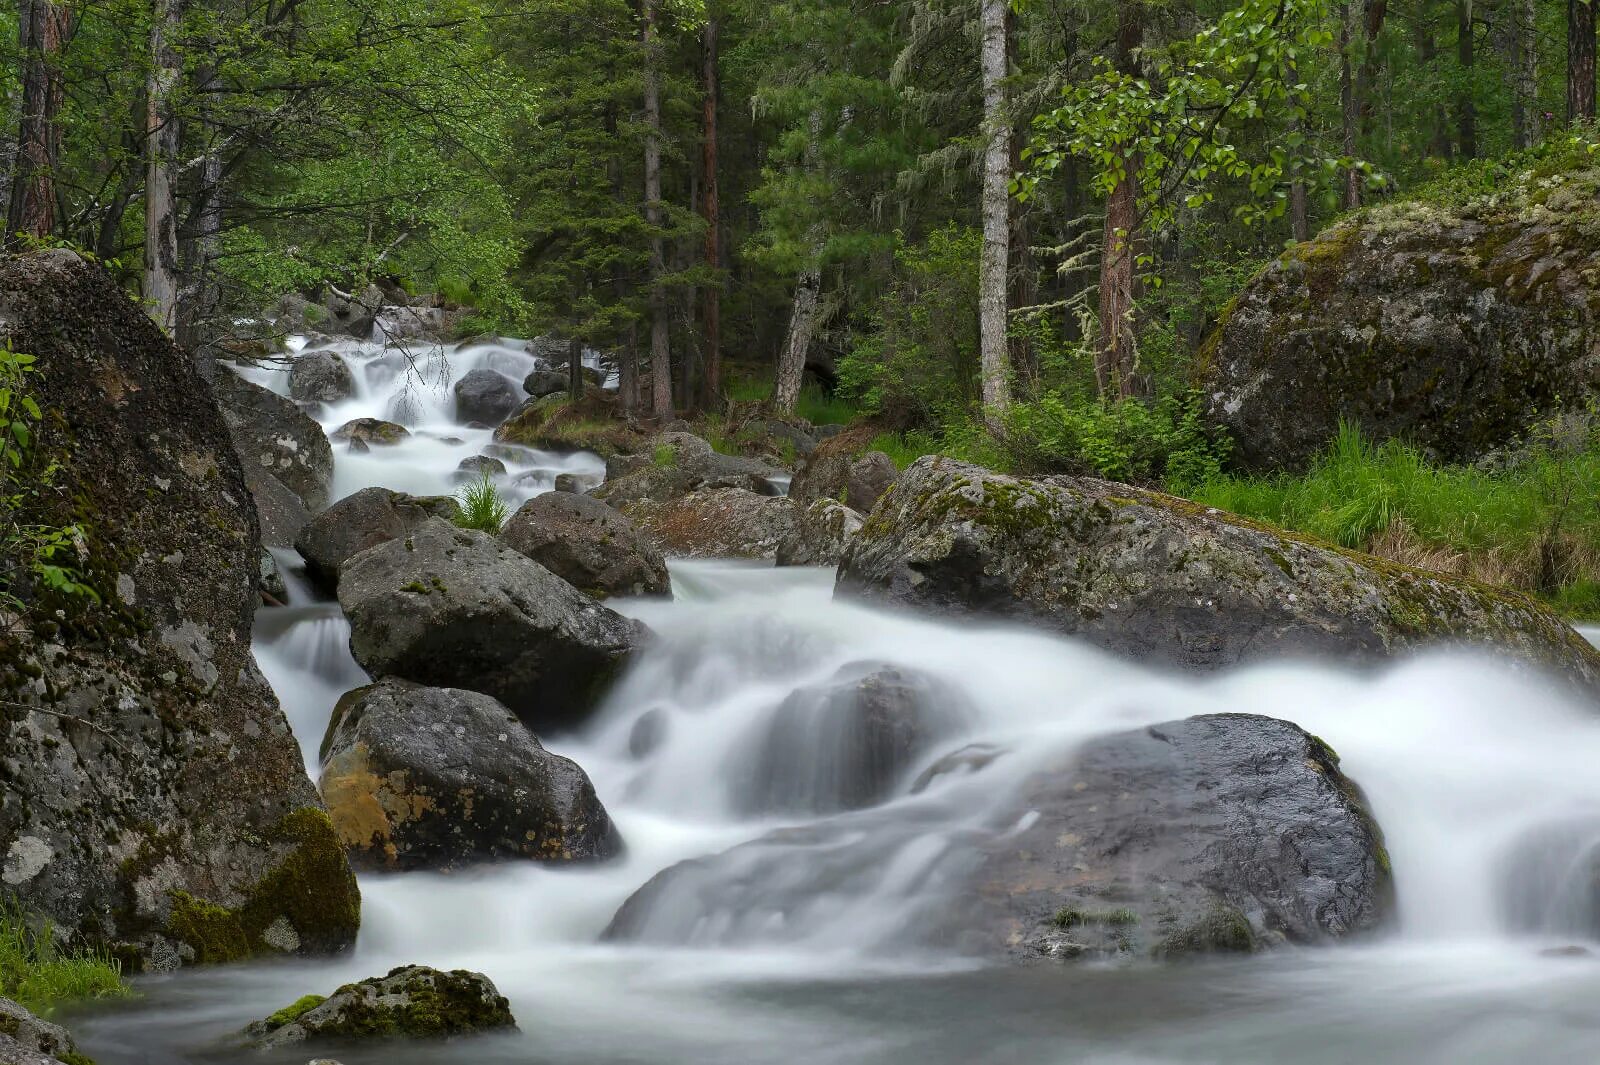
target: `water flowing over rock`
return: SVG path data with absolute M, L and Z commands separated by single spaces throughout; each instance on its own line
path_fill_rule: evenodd
M 1500 191 L 1453 207 L 1406 203 L 1369 208 L 1284 253 L 1238 294 L 1201 350 L 1198 378 L 1210 418 L 1230 432 L 1236 464 L 1252 470 L 1300 467 L 1332 441 L 1341 418 L 1354 421 L 1373 439 L 1407 438 L 1447 461 L 1470 461 L 1524 433 L 1532 420 L 1566 403 L 1580 406 L 1600 388 L 1600 359 L 1592 340 L 1600 311 L 1600 274 L 1595 267 L 1593 229 L 1599 216 L 1600 168 L 1545 176 L 1521 175 Z
M 1600 653 L 1546 607 L 1520 594 L 1361 555 L 1168 496 L 1087 478 L 1018 479 L 947 459 L 928 456 L 908 470 L 859 533 L 839 569 L 838 594 L 946 613 L 1012 620 L 1044 627 L 1138 659 L 1206 670 L 1277 656 L 1318 656 L 1346 660 L 1370 660 L 1432 644 L 1462 643 L 1554 672 L 1589 692 L 1600 691 Z
M 555 492 L 537 496 L 521 506 L 501 531 L 500 540 L 581 590 L 602 599 L 615 596 L 670 596 L 671 582 L 662 552 L 646 539 L 630 519 L 599 500 L 569 493 Z
M 396 968 L 383 977 L 374 977 L 340 987 L 329 997 L 310 995 L 247 1028 L 245 1034 L 254 1046 L 265 1049 L 310 1042 L 367 1040 L 389 1038 L 438 1039 L 499 1030 L 514 1030 L 516 1025 L 507 1002 L 487 976 L 463 970 L 444 971 L 415 965 Z
M 467 864 L 508 859 L 573 862 L 614 856 L 621 841 L 585 772 L 571 760 L 549 753 L 509 710 L 488 696 L 462 690 L 427 688 L 392 679 L 345 694 L 336 707 L 322 749 L 323 768 L 319 786 L 335 826 L 354 864 L 361 868 L 446 870 Z
M 0 696 L 6 703 L 0 842 L 6 892 L 65 931 L 153 969 L 267 953 L 316 953 L 342 949 L 353 942 L 360 916 L 356 884 L 276 700 L 251 657 L 250 638 L 259 562 L 258 524 L 227 426 L 192 364 L 102 270 L 61 251 L 0 260 L 0 328 L 14 348 L 38 356 L 37 401 L 61 416 L 42 423 L 39 451 L 62 463 L 58 491 L 27 501 L 21 518 L 53 526 L 79 521 L 87 527 L 84 578 L 99 593 L 100 604 L 64 603 L 22 586 L 29 615 L 0 650 Z
M 462 423 L 479 423 L 491 426 L 499 425 L 516 409 L 522 399 L 515 384 L 503 375 L 493 370 L 481 368 L 470 371 L 453 385 L 458 421 Z
M 304 403 L 338 403 L 348 398 L 355 392 L 355 380 L 349 364 L 336 352 L 328 350 L 306 351 L 295 358 L 289 373 L 290 394 L 294 400 Z
M 367 488 L 344 498 L 307 524 L 296 539 L 295 546 L 306 560 L 308 572 L 329 590 L 337 589 L 342 568 L 351 558 L 368 549 L 404 536 L 432 516 L 450 520 L 457 511 L 457 503 L 449 497 L 415 497 L 381 488 Z
M 1035 763 L 1027 777 L 979 820 L 949 832 L 932 852 L 923 844 L 941 839 L 939 818 L 920 826 L 916 809 L 858 814 L 777 833 L 714 857 L 686 862 L 659 874 L 621 907 L 606 937 L 666 944 L 755 945 L 805 941 L 840 918 L 837 899 L 876 895 L 878 906 L 901 910 L 900 920 L 877 922 L 881 950 L 952 949 L 967 955 L 1010 958 L 1139 956 L 1172 958 L 1201 953 L 1253 951 L 1286 942 L 1310 943 L 1372 931 L 1390 917 L 1393 890 L 1382 838 L 1357 788 L 1338 771 L 1336 756 L 1322 742 L 1287 723 L 1245 715 L 1212 715 L 1104 737 Z M 969 780 L 949 805 L 962 810 L 974 802 Z
M 334 465 L 332 446 L 320 426 L 289 400 L 219 367 L 212 385 L 240 459 L 247 470 L 269 473 L 298 496 L 309 510 L 315 513 L 327 505 Z
M 1586 940 L 1600 939 L 1600 824 L 1592 820 L 1576 820 L 1545 826 L 1516 840 L 1502 862 L 1501 881 L 1497 888 L 1509 927 L 1520 933 L 1566 936 Z
M 395 676 L 432 686 L 466 688 L 498 698 L 534 729 L 571 724 L 589 713 L 629 655 L 648 635 L 644 627 L 605 608 L 540 565 L 482 533 L 458 529 L 432 517 L 405 536 L 358 554 L 342 568 L 338 597 L 352 625 L 351 648 L 358 662 L 375 677 Z

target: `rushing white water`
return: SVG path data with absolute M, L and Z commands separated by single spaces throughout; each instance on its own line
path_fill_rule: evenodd
M 1478 656 L 1438 654 L 1367 673 L 1297 662 L 1205 677 L 1164 673 L 1037 632 L 907 617 L 832 599 L 831 573 L 724 563 L 675 563 L 675 600 L 625 603 L 658 637 L 581 732 L 545 740 L 587 769 L 628 845 L 620 861 L 577 870 L 513 864 L 464 875 L 363 877 L 363 932 L 353 954 L 330 962 L 245 966 L 145 980 L 143 1003 L 82 1018 L 76 1029 L 102 1063 L 239 1061 L 233 1032 L 303 994 L 412 962 L 485 971 L 511 999 L 523 1033 L 437 1046 L 341 1048 L 345 1065 L 559 1061 L 567 1065 L 639 1063 L 1090 1063 L 1094 1065 L 1399 1062 L 1537 1065 L 1600 1060 L 1600 960 L 1546 949 L 1587 943 L 1600 932 L 1600 712 Z M 1035 758 L 1096 735 L 1217 711 L 1288 718 L 1329 741 L 1366 794 L 1387 838 L 1398 895 L 1398 927 L 1377 942 L 1183 966 L 981 969 L 968 959 L 904 946 L 920 907 L 943 888 L 942 868 L 990 819 Z M 890 665 L 931 679 L 950 711 L 919 764 L 905 768 L 885 803 L 863 813 L 825 813 L 840 782 L 818 765 L 837 756 L 839 737 L 824 713 L 796 732 L 778 708 L 797 693 L 861 666 Z M 255 648 L 312 766 L 332 702 L 365 679 L 347 651 L 348 627 L 334 605 L 304 603 L 298 592 L 289 607 L 262 611 Z M 599 942 L 616 909 L 644 882 L 670 865 L 812 823 L 843 831 L 788 833 L 683 914 L 668 915 L 672 944 Z M 943 755 L 976 742 L 994 749 L 994 760 L 915 790 L 918 772 Z M 412 476 L 417 457 L 392 452 L 352 473 L 351 456 L 339 455 L 341 477 Z M 775 744 L 790 761 L 780 802 L 755 769 Z M 303 1063 L 305 1052 L 250 1059 Z

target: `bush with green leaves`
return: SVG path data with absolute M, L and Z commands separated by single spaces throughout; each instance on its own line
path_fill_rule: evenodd
M 1008 415 L 1005 438 L 1019 465 L 1030 470 L 1073 473 L 1141 484 L 1164 483 L 1179 491 L 1218 476 L 1228 452 L 1228 441 L 1202 421 L 1198 397 L 1189 393 L 1148 403 L 1133 399 L 1110 403 L 1091 400 L 1073 402 L 1051 391 L 1033 402 L 1017 404 Z
M 489 475 L 485 474 L 478 480 L 464 487 L 457 495 L 458 510 L 455 521 L 459 527 L 485 532 L 492 535 L 500 532 L 511 513 L 511 508 Z

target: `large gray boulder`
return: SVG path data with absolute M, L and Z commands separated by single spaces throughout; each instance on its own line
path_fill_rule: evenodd
M 619 838 L 587 775 L 574 761 L 551 753 L 501 704 L 487 696 L 463 690 L 426 688 L 392 678 L 345 694 L 335 708 L 322 749 L 321 794 L 354 866 L 381 870 L 450 869 L 481 862 L 522 859 L 550 862 L 576 862 L 609 857 L 621 850 Z
M 257 519 L 227 424 L 191 363 L 102 269 L 64 251 L 0 259 L 0 336 L 37 357 L 36 399 L 51 414 L 41 423 L 36 452 L 61 464 L 55 491 L 25 494 L 18 520 L 53 528 L 80 522 L 85 532 L 78 567 L 99 601 L 65 600 L 23 580 L 10 585 L 23 610 L 0 622 L 0 699 L 8 705 L 0 723 L 0 875 L 7 894 L 29 913 L 50 919 L 63 935 L 111 949 L 136 967 L 167 969 L 188 961 L 226 961 L 258 954 L 330 952 L 352 944 L 359 922 L 358 889 L 281 710 L 250 652 L 260 551 Z
M 855 890 L 885 891 L 884 870 L 915 853 L 919 875 L 901 891 L 899 920 L 886 923 L 879 951 L 938 949 L 994 958 L 1180 957 L 1217 952 L 1248 952 L 1284 943 L 1315 944 L 1376 930 L 1392 915 L 1393 891 L 1383 840 L 1356 786 L 1338 770 L 1337 757 L 1325 744 L 1288 723 L 1243 715 L 1216 715 L 1106 736 L 1066 753 L 1014 752 L 967 760 L 969 772 L 933 781 L 918 810 L 938 809 L 938 788 L 950 788 L 944 804 L 958 829 L 942 852 L 927 849 L 944 825 L 901 812 L 867 811 L 800 829 L 785 829 L 717 856 L 686 862 L 660 873 L 622 906 L 605 935 L 611 939 L 678 945 L 770 945 L 827 933 L 839 910 L 829 900 Z M 1032 761 L 1023 785 L 985 767 L 1024 757 Z
M 503 375 L 491 369 L 481 368 L 467 372 L 453 387 L 456 404 L 457 421 L 463 423 L 480 423 L 491 426 L 498 426 L 516 409 L 522 400 L 515 384 Z
M 538 369 L 529 374 L 523 382 L 523 390 L 535 400 L 566 392 L 569 387 L 568 375 L 545 369 Z
M 457 528 L 431 517 L 405 536 L 358 554 L 343 566 L 338 598 L 352 624 L 351 648 L 357 661 L 375 677 L 395 676 L 431 686 L 464 688 L 497 697 L 534 729 L 572 724 L 590 712 L 633 650 L 646 638 L 646 628 L 609 610 L 536 563 L 483 533 Z
M 1568 403 L 1582 408 L 1600 389 L 1600 355 L 1591 340 L 1600 318 L 1591 234 L 1600 215 L 1600 167 L 1563 172 L 1507 173 L 1495 192 L 1452 205 L 1399 203 L 1368 208 L 1280 255 L 1230 303 L 1201 349 L 1197 375 L 1209 417 L 1233 438 L 1235 464 L 1253 470 L 1301 467 L 1330 444 L 1342 419 L 1358 424 L 1371 439 L 1405 438 L 1445 461 L 1470 461 L 1520 436 L 1534 420 Z
M 350 366 L 337 352 L 326 350 L 306 351 L 296 357 L 290 368 L 289 383 L 291 398 L 302 403 L 337 403 L 349 398 L 355 392 L 355 380 Z
M 463 970 L 443 971 L 415 965 L 395 968 L 386 975 L 344 985 L 329 996 L 309 995 L 245 1029 L 246 1038 L 255 1046 L 264 1050 L 306 1043 L 370 1041 L 376 1039 L 433 1040 L 516 1028 L 508 1003 L 486 975 Z
M 857 535 L 839 569 L 837 594 L 950 614 L 1022 621 L 1139 659 L 1205 671 L 1265 658 L 1301 655 L 1348 661 L 1372 660 L 1430 645 L 1468 643 L 1513 662 L 1559 673 L 1589 692 L 1600 691 L 1600 653 L 1546 607 L 1522 595 L 1361 555 L 1155 492 L 1084 478 L 1019 479 L 944 458 L 926 456 L 905 473 Z
M 451 520 L 457 512 L 457 503 L 449 497 L 416 497 L 378 487 L 359 491 L 339 501 L 304 526 L 293 544 L 306 560 L 308 574 L 330 590 L 336 589 L 343 566 L 349 559 L 370 548 L 404 536 L 430 517 Z
M 226 368 L 219 367 L 213 378 L 212 387 L 241 461 L 248 470 L 267 472 L 296 494 L 312 513 L 326 507 L 334 469 L 333 448 L 321 427 L 288 399 L 244 380 Z
M 618 596 L 671 596 L 671 582 L 662 552 L 642 534 L 630 519 L 601 501 L 568 492 L 552 492 L 533 497 L 514 514 L 498 535 L 503 543 L 540 564 L 575 587 L 599 598 Z
M 302 499 L 270 473 L 258 467 L 245 465 L 244 474 L 259 519 L 261 542 L 264 547 L 291 548 L 295 540 L 311 519 Z

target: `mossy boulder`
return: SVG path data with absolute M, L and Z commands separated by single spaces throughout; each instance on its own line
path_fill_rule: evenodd
M 507 1001 L 485 975 L 464 970 L 442 971 L 423 966 L 402 966 L 384 975 L 344 985 L 325 998 L 309 996 L 246 1028 L 245 1035 L 251 1044 L 264 1049 L 307 1043 L 334 1043 L 386 1039 L 430 1040 L 517 1029 Z
M 603 457 L 640 451 L 648 439 L 620 409 L 614 396 L 589 389 L 577 404 L 570 403 L 564 394 L 554 393 L 522 403 L 496 430 L 495 439 L 500 442 L 565 453 L 591 450 Z
M 764 495 L 742 488 L 722 488 L 698 491 L 665 501 L 641 500 L 620 508 L 660 550 L 672 557 L 711 558 L 776 559 L 780 550 L 800 537 L 799 508 L 788 497 Z
M 797 505 L 795 526 L 792 534 L 779 545 L 775 561 L 778 566 L 817 566 L 836 567 L 844 556 L 851 542 L 863 526 L 865 519 L 861 513 L 834 499 L 820 499 L 808 506 Z
M 840 564 L 836 594 L 946 613 L 1025 622 L 1139 659 L 1204 671 L 1272 657 L 1309 656 L 1346 661 L 1370 661 L 1436 644 L 1473 644 L 1514 663 L 1555 673 L 1587 692 L 1600 692 L 1600 653 L 1548 608 L 1525 596 L 1463 578 L 1419 570 L 1342 549 L 1163 494 L 1086 478 L 1021 479 L 932 455 L 913 464 L 870 517 Z
M 585 772 L 574 761 L 551 753 L 504 706 L 488 696 L 462 690 L 427 688 L 391 678 L 346 694 L 337 704 L 323 746 L 320 788 L 339 836 L 357 867 L 384 870 L 447 870 L 493 861 L 522 860 L 570 864 L 610 857 L 620 852 L 620 839 Z
M 63 1028 L 36 1016 L 23 1006 L 8 999 L 0 998 L 0 1065 L 93 1065 L 92 1060 L 79 1052 L 71 1035 Z
M 1203 345 L 1197 373 L 1209 416 L 1233 437 L 1235 463 L 1251 471 L 1301 467 L 1328 445 L 1343 418 L 1359 425 L 1371 439 L 1407 438 L 1443 461 L 1470 461 L 1524 433 L 1533 421 L 1567 403 L 1581 406 L 1600 390 L 1600 350 L 1593 341 L 1600 317 L 1600 168 L 1544 172 L 1533 170 L 1508 176 L 1502 191 L 1454 203 L 1399 203 L 1366 209 L 1281 255 L 1238 294 Z
M 353 943 L 359 919 L 359 892 L 276 699 L 251 657 L 251 634 L 260 561 L 258 522 L 226 421 L 191 363 L 104 271 L 63 250 L 0 260 L 0 332 L 15 349 L 37 355 L 36 397 L 47 413 L 38 436 L 38 457 L 60 463 L 58 490 L 28 496 L 19 519 L 48 526 L 80 523 L 86 529 L 80 569 L 100 601 L 67 600 L 21 582 L 24 615 L 0 622 L 0 748 L 0 881 L 28 910 L 50 918 L 68 938 L 109 948 L 135 967 L 158 968 L 271 953 L 311 954 L 339 950 Z
M 332 441 L 348 444 L 351 449 L 360 452 L 366 451 L 373 447 L 389 447 L 398 445 L 410 437 L 410 431 L 402 425 L 380 419 L 362 417 L 345 423 L 329 435 Z
M 356 659 L 373 677 L 395 676 L 425 685 L 477 691 L 500 700 L 535 730 L 572 724 L 590 713 L 630 655 L 647 637 L 645 626 L 608 609 L 535 562 L 485 534 L 457 528 L 431 517 L 405 536 L 355 555 L 343 568 L 337 594 L 351 624 L 351 649 Z

